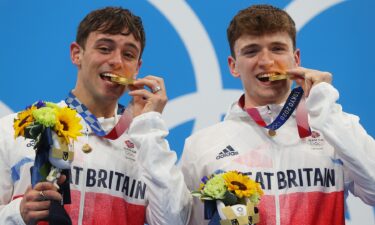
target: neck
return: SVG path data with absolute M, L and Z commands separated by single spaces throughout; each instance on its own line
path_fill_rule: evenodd
M 263 106 L 273 104 L 281 104 L 285 102 L 288 97 L 290 93 L 290 92 L 281 98 L 274 98 L 276 99 L 271 98 L 267 99 L 268 98 L 261 98 L 257 99 L 252 97 L 245 93 L 244 106 L 246 108 L 251 108 Z
M 86 94 L 75 89 L 72 92 L 79 100 L 82 104 L 84 104 L 93 115 L 98 118 L 100 117 L 109 118 L 114 116 L 115 114 L 115 109 L 117 105 L 117 101 L 111 101 L 94 98 L 93 96 Z

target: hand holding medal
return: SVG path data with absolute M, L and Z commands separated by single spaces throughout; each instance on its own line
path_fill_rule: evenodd
M 110 73 L 106 73 L 102 75 L 108 77 L 113 82 L 123 85 L 127 85 L 130 90 L 129 95 L 135 97 L 126 109 L 123 106 L 119 105 L 117 114 L 123 114 L 113 129 L 108 133 L 103 130 L 97 119 L 79 99 L 71 92 L 65 100 L 66 104 L 72 109 L 76 110 L 90 127 L 93 132 L 98 136 L 114 140 L 123 134 L 128 128 L 132 120 L 132 118 L 143 113 L 151 111 L 162 112 L 167 101 L 164 83 L 163 79 L 155 76 L 148 76 L 139 80 L 135 80 L 114 74 Z M 88 142 L 82 146 L 82 151 L 89 154 L 92 150 Z M 146 85 L 151 91 L 144 89 Z
M 302 67 L 297 67 L 297 68 L 286 70 L 285 72 L 281 73 L 276 73 L 269 76 L 266 78 L 270 81 L 276 81 L 290 79 L 295 81 L 297 85 L 301 86 L 304 91 L 305 95 L 305 97 L 308 97 L 310 91 L 313 86 L 321 82 L 325 82 L 330 83 L 332 82 L 332 74 L 328 72 L 324 72 L 316 70 L 304 68 Z
M 133 96 L 132 107 L 133 115 L 134 117 L 147 112 L 153 111 L 157 112 L 162 113 L 163 110 L 167 102 L 166 90 L 165 89 L 164 80 L 159 77 L 150 75 L 143 78 L 135 80 L 133 84 L 129 86 L 130 90 L 129 95 Z M 145 89 L 146 86 L 149 89 Z
M 122 76 L 116 75 L 117 74 L 106 73 L 105 75 L 110 78 L 111 81 L 118 84 L 128 86 L 130 90 L 129 95 L 135 97 L 131 104 L 134 117 L 146 112 L 153 111 L 160 112 L 160 114 L 163 110 L 167 101 L 164 82 L 163 79 L 155 76 L 149 76 L 136 80 Z M 147 90 L 143 87 L 149 87 L 150 91 Z
M 289 74 L 289 78 L 293 80 L 297 83 L 297 85 L 301 86 L 305 93 L 305 97 L 309 97 L 308 96 L 312 87 L 317 84 L 321 82 L 325 82 L 330 83 L 332 82 L 332 74 L 328 72 L 324 72 L 316 70 L 304 68 L 302 67 L 298 67 L 296 68 L 287 70 L 286 73 Z
M 300 87 L 293 89 L 286 102 L 283 108 L 278 116 L 272 124 L 266 125 L 259 113 L 255 108 L 250 109 L 246 109 L 249 115 L 256 121 L 258 125 L 268 128 L 268 134 L 272 137 L 276 135 L 276 129 L 280 128 L 286 121 L 294 110 L 296 109 L 296 116 L 297 124 L 299 135 L 302 138 L 310 136 L 311 132 L 308 122 L 308 118 L 304 100 L 302 94 L 307 98 L 312 87 L 320 82 L 324 82 L 331 83 L 332 79 L 332 75 L 329 73 L 316 70 L 309 69 L 301 67 L 297 67 L 297 68 L 286 70 L 286 72 L 278 74 L 274 74 L 268 77 L 268 81 L 273 81 L 289 79 L 294 80 Z M 285 105 L 291 106 L 292 110 L 288 110 L 288 107 L 285 107 Z M 294 101 L 295 98 L 298 101 Z

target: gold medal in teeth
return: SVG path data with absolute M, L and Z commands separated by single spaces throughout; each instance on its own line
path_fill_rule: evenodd
M 109 73 L 105 73 L 104 75 L 110 78 L 111 81 L 118 84 L 125 85 L 130 85 L 134 83 L 134 80 L 130 78 L 121 77 L 117 75 Z
M 287 74 L 283 74 L 275 72 L 276 73 L 266 73 L 258 76 L 259 79 L 265 81 L 271 81 L 284 80 L 289 78 L 289 75 Z
M 286 74 L 273 74 L 275 75 L 271 75 L 269 78 L 269 81 L 273 81 L 282 80 L 288 79 L 288 75 Z

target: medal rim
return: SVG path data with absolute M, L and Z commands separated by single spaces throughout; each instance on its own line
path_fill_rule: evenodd
M 90 153 L 92 151 L 92 147 L 87 143 L 82 146 L 82 151 L 85 153 Z
M 268 130 L 268 135 L 272 137 L 276 135 L 276 131 L 271 129 Z

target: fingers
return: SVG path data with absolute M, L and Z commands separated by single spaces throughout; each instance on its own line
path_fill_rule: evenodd
M 52 182 L 40 182 L 36 184 L 34 188 L 34 189 L 38 191 L 47 190 L 54 189 L 52 190 L 57 190 L 57 189 L 53 184 Z
M 133 87 L 131 90 L 135 90 L 144 88 L 144 86 L 146 86 L 150 89 L 152 93 L 155 93 L 160 91 L 164 91 L 165 94 L 165 88 L 164 81 L 162 78 L 155 76 L 150 75 L 143 78 L 139 79 L 134 82 Z
M 58 179 L 57 183 L 60 185 L 64 183 L 66 180 L 66 175 L 63 174 L 62 173 Z
M 51 201 L 47 200 L 43 200 L 45 201 L 41 201 L 27 202 L 29 203 L 25 205 L 24 209 L 27 209 L 29 211 L 41 211 L 48 210 L 50 206 Z
M 20 209 L 21 215 L 26 224 L 33 223 L 42 219 L 44 219 L 48 216 L 49 212 L 49 208 L 52 200 L 61 201 L 62 197 L 60 193 L 57 192 L 57 188 L 50 182 L 41 182 L 35 185 L 34 189 L 31 188 L 31 186 L 28 187 L 21 201 Z
M 167 98 L 164 81 L 161 77 L 153 76 L 149 75 L 144 78 L 136 80 L 133 85 L 133 87 L 128 94 L 134 97 L 133 102 L 133 109 L 132 109 L 134 116 L 144 113 L 152 111 L 156 111 L 157 112 L 162 113 L 168 99 Z M 144 87 L 148 87 L 148 89 L 144 89 Z
M 39 201 L 54 200 L 61 201 L 62 197 L 60 193 L 58 192 L 56 187 L 50 182 L 40 182 L 35 185 L 34 189 L 31 189 L 31 186 L 26 192 L 24 196 L 25 199 L 29 201 Z
M 62 197 L 60 193 L 55 190 L 43 190 L 38 192 L 40 202 L 41 201 L 52 200 L 61 201 L 62 199 Z
M 49 210 L 44 210 L 36 211 L 27 209 L 29 208 L 25 208 L 22 210 L 21 208 L 21 215 L 26 225 L 27 224 L 36 224 L 36 222 L 42 220 L 46 219 L 49 215 Z
M 332 74 L 328 72 L 324 72 L 316 70 L 309 69 L 301 67 L 296 68 L 285 71 L 289 74 L 290 79 L 295 80 L 296 83 L 303 88 L 306 97 L 308 96 L 312 87 L 319 83 L 324 82 L 331 83 L 332 81 Z
M 160 86 L 155 86 L 152 90 L 153 95 L 154 94 L 162 90 Z

